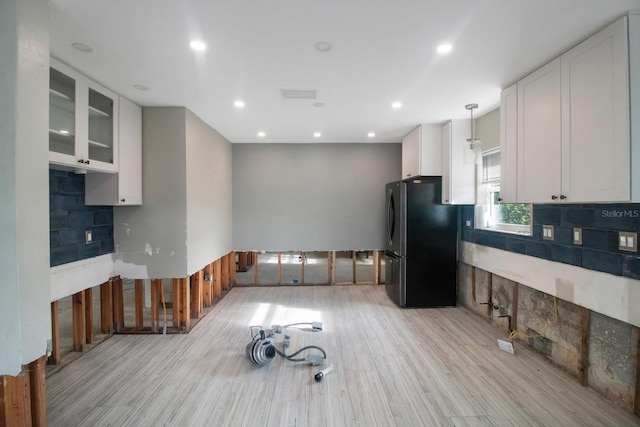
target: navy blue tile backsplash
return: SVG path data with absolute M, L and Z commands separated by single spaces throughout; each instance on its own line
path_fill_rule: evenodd
M 471 228 L 465 226 L 467 219 L 474 225 L 474 206 L 461 206 L 461 240 L 558 262 L 579 266 L 588 269 L 636 279 L 640 279 L 640 254 L 618 250 L 618 231 L 626 231 L 640 233 L 640 204 L 618 204 L 550 205 L 533 205 L 533 236 L 525 236 Z M 554 241 L 542 240 L 542 224 L 554 226 Z M 582 245 L 573 244 L 572 234 L 574 226 L 582 229 Z
M 50 265 L 54 266 L 114 252 L 113 229 L 113 206 L 85 206 L 85 175 L 50 169 L 49 174 L 50 220 Z M 92 230 L 92 243 L 85 244 L 85 230 Z

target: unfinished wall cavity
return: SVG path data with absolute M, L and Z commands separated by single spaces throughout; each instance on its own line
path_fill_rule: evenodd
M 513 329 L 517 330 L 514 340 L 516 344 L 516 358 L 518 345 L 529 346 L 582 382 L 615 401 L 621 406 L 629 410 L 633 409 L 638 387 L 636 383 L 639 335 L 637 327 L 587 309 L 553 296 L 465 263 L 459 263 L 458 302 L 480 316 L 477 321 L 490 321 L 504 336 L 508 335 L 508 320 L 510 315 Z

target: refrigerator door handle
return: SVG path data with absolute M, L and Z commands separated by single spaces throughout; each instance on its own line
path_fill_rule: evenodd
M 395 208 L 393 194 L 393 190 L 389 188 L 387 195 L 387 236 L 389 248 L 393 246 L 393 241 L 395 225 Z

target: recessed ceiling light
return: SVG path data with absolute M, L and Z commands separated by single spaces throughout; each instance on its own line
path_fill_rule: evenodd
M 314 132 L 313 136 L 315 137 L 313 138 L 317 138 L 321 137 L 321 133 L 319 132 Z
M 83 43 L 76 42 L 71 44 L 71 46 L 77 50 L 87 53 L 93 52 L 93 48 Z
M 261 131 L 257 133 L 257 136 L 261 138 L 265 137 L 266 135 L 267 134 L 263 131 Z
M 318 41 L 314 46 L 317 51 L 322 52 L 327 52 L 331 50 L 332 48 L 332 44 L 328 42 L 324 41 Z
M 134 89 L 142 91 L 147 91 L 148 89 L 148 87 L 144 85 L 140 84 L 136 84 L 132 87 L 134 87 Z
M 317 102 L 313 104 L 315 105 L 313 106 L 318 107 L 323 107 L 325 104 L 322 102 Z
M 234 103 L 234 106 L 238 108 L 243 108 L 245 105 L 244 101 L 240 100 L 236 100 Z
M 448 43 L 446 43 L 439 45 L 437 48 L 437 52 L 441 54 L 445 54 L 451 52 L 453 48 L 453 46 L 452 45 Z
M 392 103 L 392 108 L 397 109 L 401 108 L 402 107 L 402 103 L 397 101 Z
M 197 40 L 193 40 L 195 41 L 191 41 L 190 45 L 191 49 L 195 50 L 196 51 L 202 51 L 206 49 L 206 45 L 204 42 Z
M 370 138 L 371 138 L 375 137 L 375 133 L 374 132 L 370 132 L 366 135 Z

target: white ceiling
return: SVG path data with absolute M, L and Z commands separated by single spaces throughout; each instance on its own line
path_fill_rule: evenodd
M 470 117 L 464 105 L 478 102 L 477 117 L 499 106 L 499 91 L 629 10 L 640 10 L 640 0 L 108 0 L 51 0 L 51 53 L 95 80 L 143 106 L 185 106 L 234 143 L 261 142 L 397 142 L 418 123 L 440 123 L 449 119 Z M 317 100 L 282 100 L 280 89 L 317 89 Z M 446 40 L 455 46 L 448 56 L 437 55 L 435 47 Z M 193 52 L 188 45 L 192 39 L 202 39 L 208 46 L 204 52 Z M 322 54 L 313 48 L 319 41 L 331 42 L 333 49 Z M 92 46 L 94 52 L 84 53 L 70 47 L 75 41 Z M 243 110 L 233 106 L 237 98 L 245 101 Z M 393 101 L 404 103 L 400 110 L 390 108 Z M 148 86 L 148 92 L 134 89 L 135 84 Z M 259 130 L 267 133 L 265 138 L 256 137 Z M 322 132 L 322 138 L 312 138 L 315 131 Z M 370 131 L 377 133 L 374 139 L 366 137 Z

